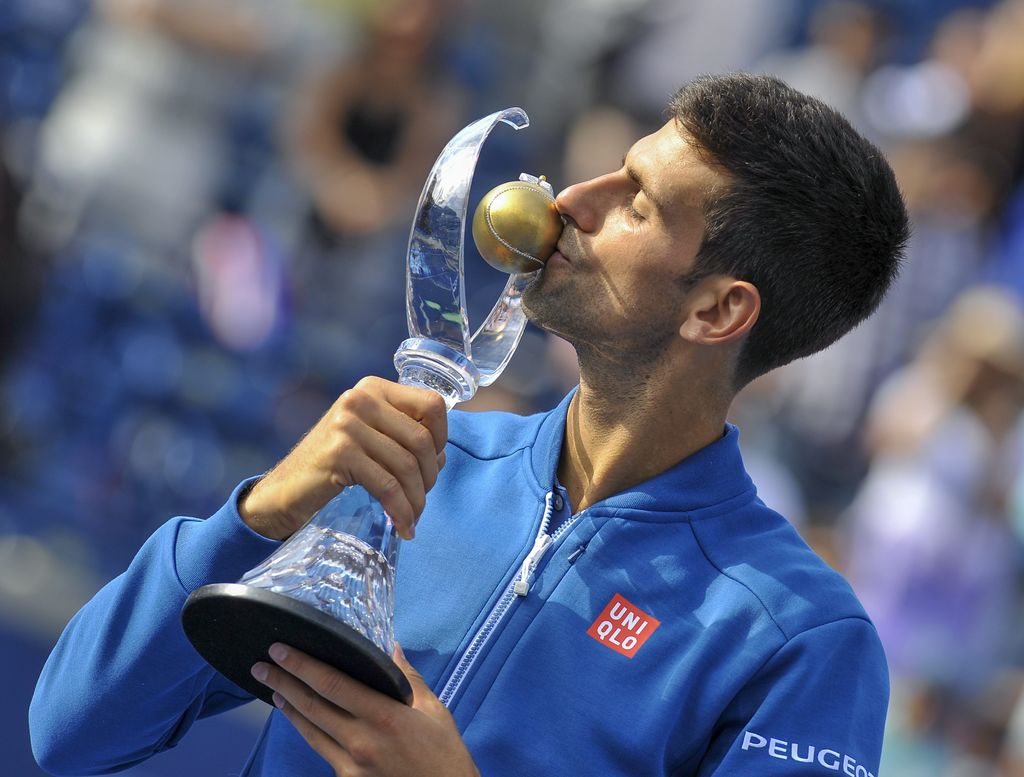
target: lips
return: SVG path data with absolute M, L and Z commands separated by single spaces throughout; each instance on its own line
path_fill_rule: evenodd
M 572 260 L 561 251 L 557 249 L 548 259 L 544 267 L 569 267 L 573 266 Z
M 560 240 L 556 247 L 556 251 L 551 258 L 557 258 L 559 257 L 564 261 L 571 264 L 574 260 L 572 254 L 569 250 L 565 240 Z

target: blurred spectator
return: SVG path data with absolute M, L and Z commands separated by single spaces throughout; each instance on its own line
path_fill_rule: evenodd
M 592 0 L 561 0 L 545 4 L 540 10 L 527 90 L 527 104 L 538 113 L 538 125 L 547 143 L 553 143 L 594 104 L 609 103 L 648 124 L 656 125 L 666 100 L 682 82 L 700 73 L 747 69 L 791 36 L 796 21 L 796 0 L 782 0 L 766 4 L 757 0 L 627 0 L 609 3 Z
M 278 107 L 282 94 L 308 65 L 346 45 L 346 27 L 317 24 L 317 16 L 302 6 L 265 0 L 218 0 L 214 4 L 185 0 L 106 0 L 99 15 L 76 38 L 72 56 L 74 75 L 65 86 L 44 127 L 39 168 L 36 178 L 39 200 L 51 210 L 37 222 L 54 236 L 47 242 L 59 244 L 82 228 L 125 230 L 159 250 L 174 249 L 220 196 L 234 158 L 231 131 L 238 113 L 264 110 L 270 116 Z
M 878 628 L 895 675 L 924 678 L 954 689 L 980 688 L 1006 659 L 1015 611 L 1019 548 L 1007 520 L 1008 494 L 1021 466 L 1020 414 L 1024 404 L 1024 315 L 1015 300 L 996 288 L 978 288 L 962 295 L 917 358 L 885 384 L 872 408 L 867 439 L 874 457 L 870 472 L 848 515 L 850 539 L 849 577 Z
M 304 85 L 292 127 L 290 149 L 296 170 L 311 192 L 314 217 L 329 231 L 341 236 L 360 236 L 392 226 L 399 217 L 406 217 L 436 154 L 455 130 L 460 111 L 458 94 L 444 72 L 439 49 L 450 8 L 448 0 L 394 0 L 381 4 L 369 17 L 365 40 L 355 57 L 338 62 L 335 67 Z
M 0 270 L 4 278 L 0 286 L 0 381 L 4 378 L 9 365 L 16 355 L 16 349 L 26 335 L 41 290 L 42 272 L 39 258 L 30 254 L 22 241 L 18 225 L 20 194 L 13 178 L 0 157 Z M 11 437 L 11 429 L 7 416 L 7 408 L 0 403 L 0 471 L 5 471 L 17 449 L 17 441 Z
M 1003 220 L 994 251 L 990 277 L 992 281 L 1007 285 L 1024 298 L 1024 90 L 1020 87 L 1024 76 L 1024 59 L 1019 41 L 1024 34 L 1024 3 L 1019 0 L 1004 0 L 985 21 L 983 43 L 970 71 L 976 113 L 970 128 L 975 136 L 1006 158 L 1012 174 L 1012 188 L 1003 213 Z
M 850 501 L 865 472 L 871 454 L 861 444 L 865 414 L 880 383 L 912 356 L 926 331 L 941 316 L 959 291 L 983 275 L 988 237 L 1001 183 L 1000 170 L 985 152 L 957 140 L 909 140 L 889 152 L 910 211 L 913 231 L 900 275 L 876 314 L 827 350 L 786 367 L 779 375 L 781 452 L 801 482 L 815 522 L 829 524 Z
M 659 117 L 666 99 L 683 82 L 699 74 L 748 69 L 791 37 L 795 28 L 797 5 L 793 0 L 776 0 L 769 4 L 756 0 L 719 0 L 715 3 L 696 0 L 647 0 L 647 2 L 623 3 L 623 7 L 636 9 L 632 27 L 616 49 L 606 55 L 608 74 L 607 88 L 617 103 L 637 115 L 653 121 Z
M 864 80 L 880 62 L 884 42 L 882 17 L 880 11 L 866 3 L 838 0 L 817 5 L 810 20 L 807 45 L 799 48 L 775 51 L 757 64 L 758 70 L 776 75 L 794 87 L 824 100 L 842 113 L 856 125 L 866 127 L 862 117 L 861 94 Z
M 1016 700 L 1013 709 L 1008 717 L 1007 731 L 1000 758 L 1000 765 L 1002 769 L 1002 777 L 1024 777 L 1024 691 L 1024 680 L 1019 672 L 1013 679 L 1012 686 L 1016 694 Z
M 972 97 L 970 92 L 971 74 L 983 43 L 984 17 L 970 9 L 952 15 L 939 25 L 926 57 L 910 64 L 888 63 L 876 68 L 866 78 L 857 114 L 873 134 L 891 143 L 937 138 L 957 131 L 969 121 Z
M 452 135 L 463 125 L 464 94 L 451 49 L 458 45 L 460 4 L 451 0 L 397 0 L 366 6 L 361 37 L 353 51 L 305 74 L 280 119 L 285 165 L 299 188 L 294 198 L 299 203 L 286 249 L 289 258 L 288 283 L 294 317 L 292 336 L 304 354 L 308 373 L 340 391 L 366 374 L 393 376 L 392 355 L 407 333 L 404 286 L 408 232 L 416 201 L 433 161 Z

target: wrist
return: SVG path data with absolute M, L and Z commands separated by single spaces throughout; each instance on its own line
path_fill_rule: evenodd
M 270 539 L 281 541 L 285 540 L 293 534 L 294 530 L 286 520 L 282 520 L 278 511 L 274 509 L 267 498 L 267 491 L 263 475 L 247 484 L 239 493 L 236 506 L 240 518 L 250 529 L 259 534 Z

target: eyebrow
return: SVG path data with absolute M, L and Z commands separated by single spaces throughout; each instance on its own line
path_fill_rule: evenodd
M 627 175 L 638 187 L 644 194 L 655 206 L 660 211 L 665 211 L 665 204 L 658 198 L 653 195 L 649 188 L 645 186 L 644 182 L 639 173 L 635 168 L 627 163 L 627 158 L 624 154 L 622 161 L 622 165 Z

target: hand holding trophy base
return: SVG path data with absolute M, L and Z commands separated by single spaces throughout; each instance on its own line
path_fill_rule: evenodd
M 361 487 L 349 487 L 331 501 L 304 527 L 261 564 L 246 573 L 238 583 L 206 585 L 190 595 L 182 614 L 183 626 L 191 642 L 205 659 L 233 682 L 271 705 L 271 691 L 249 674 L 253 663 L 268 660 L 268 648 L 275 642 L 286 643 L 401 701 L 408 702 L 412 691 L 405 676 L 391 658 L 394 648 L 391 605 L 393 598 L 393 563 L 397 558 L 399 538 L 390 531 L 375 533 L 373 528 L 389 526 L 382 506 Z

